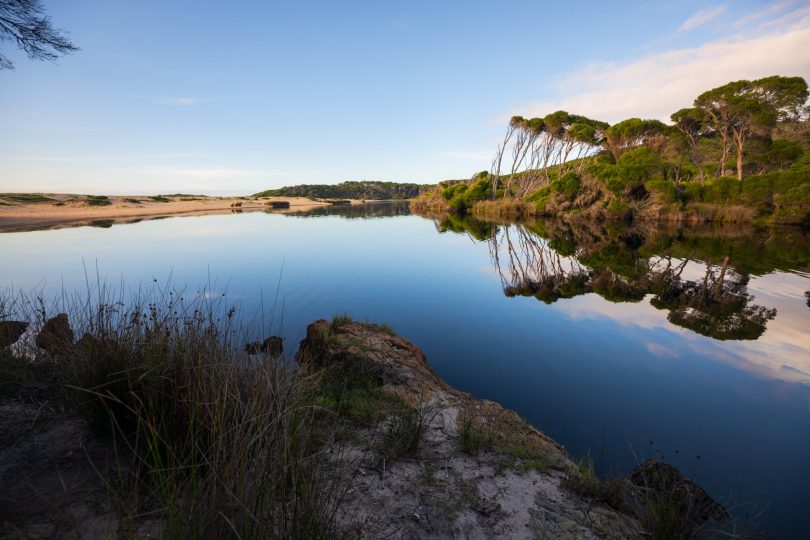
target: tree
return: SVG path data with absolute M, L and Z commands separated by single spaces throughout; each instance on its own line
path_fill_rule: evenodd
M 705 181 L 702 166 L 703 159 L 698 150 L 698 142 L 700 137 L 704 132 L 707 120 L 704 112 L 700 108 L 694 107 L 681 109 L 671 115 L 671 120 L 673 121 L 676 128 L 683 136 L 688 145 L 691 161 L 698 169 L 702 185 Z
M 603 144 L 616 162 L 625 151 L 644 145 L 649 147 L 655 152 L 659 152 L 665 142 L 666 136 L 671 128 L 657 120 L 644 120 L 637 118 L 631 118 L 622 121 L 606 129 Z
M 710 120 L 714 129 L 722 137 L 723 149 L 719 171 L 721 176 L 725 174 L 725 161 L 728 157 L 729 139 L 734 143 L 737 156 L 737 179 L 742 180 L 743 153 L 746 140 L 753 134 L 769 135 L 777 122 L 801 117 L 808 97 L 808 89 L 806 81 L 800 77 L 790 77 L 772 76 L 754 81 L 743 80 L 731 82 L 703 93 L 695 101 L 695 106 L 701 109 Z
M 0 0 L 0 41 L 10 41 L 15 43 L 18 48 L 24 50 L 30 59 L 54 61 L 61 55 L 74 52 L 79 49 L 69 41 L 61 31 L 53 27 L 50 18 L 45 13 L 41 0 Z M 12 61 L 0 53 L 0 69 L 15 69 Z

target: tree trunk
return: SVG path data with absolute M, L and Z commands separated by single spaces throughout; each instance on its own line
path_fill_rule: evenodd
M 743 177 L 742 173 L 743 161 L 743 151 L 746 134 L 746 130 L 743 128 L 734 131 L 734 136 L 737 153 L 737 177 L 738 181 L 741 181 Z
M 725 176 L 725 169 L 729 151 L 728 136 L 726 135 L 722 135 L 722 149 L 721 160 L 719 166 L 719 176 L 721 177 Z

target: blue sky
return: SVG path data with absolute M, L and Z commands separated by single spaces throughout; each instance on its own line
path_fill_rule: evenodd
M 6 42 L 0 46 L 16 63 L 16 71 L 0 71 L 0 191 L 42 191 L 96 193 L 249 193 L 280 185 L 368 179 L 426 182 L 463 177 L 487 168 L 506 119 L 513 114 L 543 114 L 561 108 L 610 121 L 632 116 L 666 118 L 670 112 L 689 104 L 699 91 L 735 79 L 777 74 L 810 76 L 810 3 L 804 1 L 664 2 L 421 2 L 241 2 L 236 10 L 227 2 L 90 0 L 44 1 L 54 21 L 82 50 L 53 64 L 29 61 Z

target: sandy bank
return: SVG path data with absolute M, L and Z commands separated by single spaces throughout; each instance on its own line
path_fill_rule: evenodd
M 160 216 L 213 214 L 237 211 L 270 211 L 279 213 L 296 212 L 330 205 L 330 203 L 299 197 L 265 197 L 258 199 L 238 197 L 172 196 L 107 196 L 105 203 L 99 204 L 91 196 L 58 194 L 0 194 L 0 231 L 15 231 L 72 226 L 89 225 L 108 221 L 115 223 Z M 273 201 L 289 201 L 290 208 L 272 209 L 266 204 Z M 350 201 L 354 204 L 362 204 L 362 201 Z

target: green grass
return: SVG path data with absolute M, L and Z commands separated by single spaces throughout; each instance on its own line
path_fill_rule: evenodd
M 332 416 L 327 423 L 312 405 L 318 391 L 316 378 L 306 376 L 284 363 L 245 364 L 241 348 L 231 340 L 235 336 L 231 313 L 207 302 L 186 302 L 181 295 L 157 291 L 124 307 L 118 298 L 101 290 L 92 296 L 103 301 L 77 301 L 50 307 L 31 297 L 0 297 L 0 319 L 28 320 L 38 328 L 56 310 L 68 312 L 75 336 L 84 336 L 76 344 L 65 343 L 47 353 L 35 347 L 26 348 L 22 357 L 0 350 L 0 396 L 4 399 L 49 399 L 51 406 L 81 413 L 97 436 L 118 448 L 120 477 L 110 484 L 110 503 L 124 522 L 133 522 L 146 514 L 160 521 L 166 538 L 333 538 L 340 535 L 335 526 L 334 512 L 342 486 L 330 458 L 322 450 L 341 424 Z
M 148 198 L 155 202 L 166 203 L 171 202 L 171 199 L 161 196 L 151 196 Z
M 133 204 L 141 204 L 143 201 L 139 199 L 133 198 L 127 198 L 123 201 Z
M 390 419 L 390 423 L 384 433 L 379 449 L 386 457 L 389 462 L 402 458 L 411 458 L 416 457 L 422 444 L 430 422 L 433 417 L 431 409 L 427 407 L 410 408 L 406 407 L 398 407 Z
M 465 453 L 475 456 L 486 450 L 491 450 L 494 446 L 496 440 L 493 434 L 489 432 L 485 425 L 471 414 L 468 413 L 460 415 L 458 426 L 458 440 L 461 448 Z

